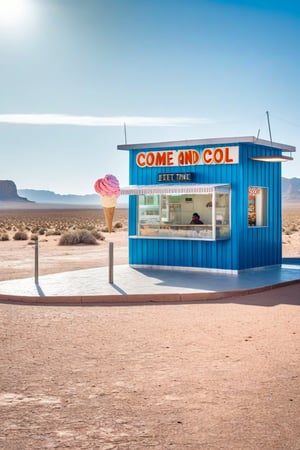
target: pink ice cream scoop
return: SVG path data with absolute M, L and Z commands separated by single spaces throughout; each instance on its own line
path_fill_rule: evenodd
M 94 187 L 95 191 L 102 196 L 106 196 L 109 197 L 114 196 L 118 196 L 120 195 L 120 191 L 119 182 L 117 178 L 114 175 L 108 174 L 103 178 L 100 178 L 95 182 Z
M 94 188 L 97 193 L 100 194 L 100 198 L 102 206 L 104 210 L 105 218 L 107 224 L 108 230 L 111 234 L 112 230 L 113 218 L 118 196 L 120 195 L 120 188 L 118 179 L 113 175 L 109 174 L 102 178 L 98 179 L 94 184 Z

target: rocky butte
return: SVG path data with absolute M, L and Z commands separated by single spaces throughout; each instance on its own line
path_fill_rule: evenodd
M 0 202 L 22 202 L 33 203 L 28 200 L 28 199 L 24 197 L 20 197 L 17 192 L 16 184 L 13 181 L 9 180 L 0 180 Z

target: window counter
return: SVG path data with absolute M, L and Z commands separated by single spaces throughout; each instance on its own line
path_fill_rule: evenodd
M 141 237 L 158 238 L 170 238 L 183 239 L 187 238 L 190 239 L 213 240 L 222 240 L 230 238 L 230 229 L 229 224 L 219 225 L 214 226 L 210 224 L 196 225 L 165 224 L 151 224 L 147 223 L 149 224 L 140 225 L 139 230 L 139 235 L 137 235 Z

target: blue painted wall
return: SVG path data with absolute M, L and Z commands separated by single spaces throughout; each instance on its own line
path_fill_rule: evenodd
M 203 184 L 231 184 L 232 189 L 231 198 L 231 239 L 222 241 L 184 240 L 136 238 L 137 230 L 137 196 L 131 195 L 129 199 L 129 264 L 136 265 L 149 265 L 195 267 L 215 269 L 240 270 L 257 267 L 280 264 L 282 255 L 281 231 L 282 227 L 281 216 L 281 163 L 271 163 L 254 161 L 248 158 L 255 156 L 270 155 L 281 155 L 281 150 L 267 146 L 250 143 L 237 143 L 225 142 L 220 145 L 209 145 L 210 149 L 230 145 L 239 145 L 239 164 L 202 165 L 174 167 L 155 167 L 139 168 L 136 164 L 136 154 L 142 151 L 158 151 L 163 149 L 158 147 L 149 149 L 134 149 L 129 151 L 130 185 L 141 185 L 156 184 L 158 173 L 173 173 L 184 172 L 195 173 L 193 182 Z M 268 191 L 267 202 L 267 227 L 248 227 L 248 186 L 266 187 Z M 163 150 L 185 149 L 192 148 L 201 151 L 208 145 L 194 146 L 172 146 Z

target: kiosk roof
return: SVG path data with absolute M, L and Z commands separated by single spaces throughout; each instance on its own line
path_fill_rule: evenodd
M 243 137 L 229 137 L 219 138 L 197 139 L 177 141 L 170 141 L 154 143 L 125 144 L 116 146 L 118 150 L 131 150 L 142 149 L 159 148 L 182 147 L 187 147 L 201 145 L 207 145 L 241 143 L 251 143 L 259 145 L 266 146 L 279 149 L 284 152 L 295 152 L 297 147 L 289 145 L 273 142 L 266 140 L 257 138 L 253 136 L 245 136 Z

